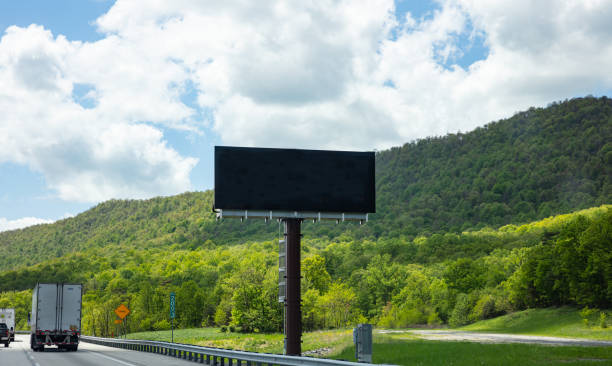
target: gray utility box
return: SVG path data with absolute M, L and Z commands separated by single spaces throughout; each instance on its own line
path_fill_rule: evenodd
M 356 328 L 354 328 L 353 333 L 353 338 L 355 346 L 355 357 L 359 362 L 363 362 L 372 363 L 372 324 L 358 324 Z

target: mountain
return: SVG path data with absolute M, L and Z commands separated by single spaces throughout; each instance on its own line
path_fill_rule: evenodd
M 417 324 L 443 324 L 460 325 L 527 308 L 565 305 L 603 309 L 612 306 L 612 100 L 588 97 L 555 103 L 546 108 L 533 108 L 470 132 L 420 140 L 376 154 L 377 211 L 366 224 L 305 223 L 302 251 L 303 329 L 343 327 L 366 321 L 387 327 L 405 327 Z M 144 200 L 108 200 L 76 216 L 53 223 L 0 233 L 0 307 L 16 307 L 21 328 L 25 327 L 31 288 L 37 282 L 83 282 L 83 333 L 107 336 L 113 331 L 112 309 L 124 302 L 132 311 L 129 330 L 168 329 L 168 295 L 174 291 L 180 308 L 175 323 L 182 328 L 206 325 L 230 326 L 245 332 L 282 330 L 282 307 L 278 302 L 278 243 L 281 225 L 257 220 L 215 220 L 212 209 L 212 190 Z
M 562 213 L 612 202 L 612 99 L 580 98 L 553 104 L 546 108 L 531 108 L 510 118 L 492 123 L 468 133 L 451 134 L 444 137 L 423 139 L 377 154 L 377 190 L 378 210 L 375 220 L 384 224 L 388 235 L 408 234 L 413 235 L 427 231 L 431 232 L 460 231 L 470 229 L 531 221 Z
M 546 108 L 533 108 L 469 132 L 419 140 L 376 154 L 377 213 L 370 216 L 370 221 L 367 225 L 322 223 L 304 225 L 304 235 L 325 240 L 344 237 L 359 239 L 396 238 L 403 237 L 409 240 L 423 234 L 454 232 L 523 223 L 612 202 L 612 99 L 585 97 L 552 104 Z M 0 270 L 23 267 L 93 248 L 164 248 L 173 245 L 183 250 L 272 239 L 278 235 L 279 225 L 249 220 L 245 223 L 229 220 L 216 222 L 212 211 L 213 191 L 206 191 L 142 200 L 110 200 L 76 216 L 53 223 L 0 233 Z

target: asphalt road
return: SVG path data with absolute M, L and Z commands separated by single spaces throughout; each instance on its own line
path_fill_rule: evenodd
M 411 330 L 407 332 L 422 338 L 430 340 L 457 341 L 466 341 L 484 343 L 523 343 L 562 346 L 612 346 L 612 341 L 604 341 L 584 339 L 537 336 L 523 335 L 505 334 L 485 333 L 469 332 L 449 330 Z
M 142 366 L 195 365 L 196 363 L 167 356 L 143 352 L 112 348 L 83 342 L 79 343 L 79 348 L 77 352 L 60 351 L 54 347 L 46 347 L 44 352 L 32 352 L 29 345 L 29 335 L 25 335 L 17 334 L 14 342 L 12 342 L 7 349 L 2 344 L 0 347 L 0 366 L 69 366 L 73 365 L 90 366 L 105 366 L 109 365 L 132 366 Z

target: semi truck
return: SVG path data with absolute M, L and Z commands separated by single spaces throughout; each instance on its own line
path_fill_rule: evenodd
M 12 343 L 15 339 L 15 309 L 13 308 L 0 308 L 0 323 L 5 323 L 7 326 L 7 330 L 8 328 L 10 336 L 10 340 Z
M 31 333 L 30 342 L 32 351 L 44 351 L 44 346 L 56 346 L 60 349 L 71 351 L 77 351 L 81 329 L 82 284 L 46 283 L 38 283 L 33 290 L 32 299 L 32 309 L 30 319 Z

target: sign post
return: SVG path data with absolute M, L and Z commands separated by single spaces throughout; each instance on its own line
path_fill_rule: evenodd
M 120 304 L 114 311 L 115 313 L 120 319 L 122 321 L 129 315 L 130 311 L 124 304 Z M 126 332 L 125 323 L 123 323 L 124 327 L 124 339 L 126 336 Z
M 286 255 L 286 291 L 285 304 L 286 318 L 285 335 L 286 355 L 301 355 L 301 313 L 300 280 L 301 276 L 300 265 L 301 219 L 285 219 Z
M 173 321 L 175 317 L 175 292 L 171 292 L 170 295 L 170 316 L 171 320 L 172 338 L 172 344 L 173 342 Z

